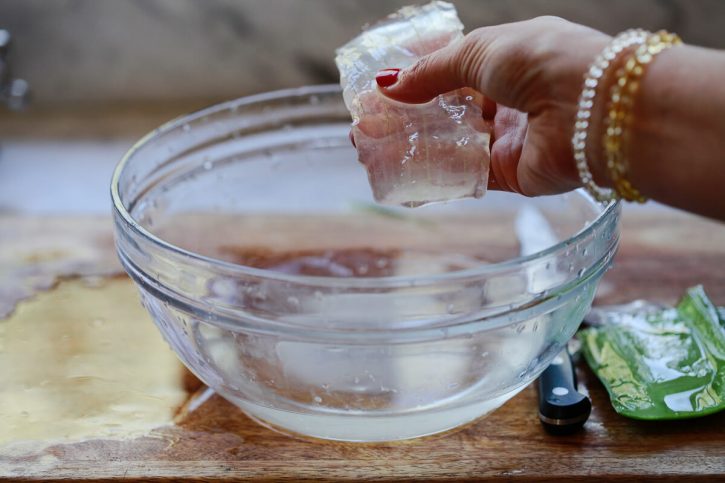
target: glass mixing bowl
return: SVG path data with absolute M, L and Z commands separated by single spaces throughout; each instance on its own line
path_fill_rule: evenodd
M 349 120 L 338 86 L 319 86 L 264 94 L 221 104 L 168 123 L 138 142 L 116 167 L 112 182 L 117 251 L 125 268 L 138 285 L 144 303 L 171 347 L 200 379 L 252 417 L 272 427 L 307 436 L 348 441 L 398 440 L 437 433 L 466 424 L 493 411 L 535 379 L 574 333 L 591 304 L 598 281 L 609 266 L 618 242 L 619 206 L 598 204 L 583 192 L 531 199 L 504 193 L 489 193 L 485 198 L 409 209 L 373 205 L 365 173 L 348 138 Z

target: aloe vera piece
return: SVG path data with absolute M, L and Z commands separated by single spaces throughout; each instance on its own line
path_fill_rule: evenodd
M 452 3 L 433 1 L 425 5 L 405 7 L 369 27 L 349 42 L 337 49 L 335 60 L 339 70 L 344 101 L 353 118 L 352 133 L 359 160 L 366 169 L 375 200 L 379 203 L 411 207 L 463 198 L 480 198 L 486 193 L 490 158 L 489 144 L 493 125 L 482 117 L 483 99 L 479 93 L 466 88 L 446 93 L 425 104 L 405 104 L 393 101 L 380 94 L 374 77 L 379 69 L 408 67 L 424 56 L 442 48 L 463 37 L 463 26 Z
M 579 334 L 585 359 L 608 391 L 613 407 L 619 414 L 636 419 L 652 420 L 661 419 L 681 419 L 707 415 L 725 409 L 725 311 L 712 303 L 700 285 L 689 289 L 676 307 L 656 310 L 605 311 L 602 325 L 582 330 Z

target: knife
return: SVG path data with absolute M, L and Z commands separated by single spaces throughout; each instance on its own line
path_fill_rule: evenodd
M 539 377 L 539 417 L 545 429 L 552 434 L 568 434 L 579 430 L 587 420 L 591 411 L 591 402 L 588 397 L 578 392 L 575 371 L 569 350 L 566 346 L 552 361 L 548 368 Z M 533 205 L 527 204 L 522 207 L 515 220 L 515 229 L 520 245 L 520 253 L 526 256 L 554 245 L 558 240 L 552 227 L 542 212 Z M 536 277 L 530 273 L 528 278 L 528 291 L 535 293 L 555 283 L 558 278 L 565 278 L 565 274 L 549 273 L 548 278 L 542 278 L 540 274 Z
M 539 417 L 542 424 L 547 431 L 552 434 L 570 434 L 581 429 L 591 413 L 591 402 L 588 397 L 578 392 L 575 370 L 569 350 L 565 347 L 552 361 L 549 366 L 539 377 Z

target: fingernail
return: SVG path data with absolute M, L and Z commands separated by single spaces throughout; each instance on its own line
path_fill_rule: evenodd
M 381 70 L 377 73 L 375 79 L 379 87 L 384 88 L 390 87 L 397 82 L 400 69 L 396 68 L 387 69 Z
M 354 148 L 355 147 L 356 149 L 356 146 L 354 138 L 352 131 L 350 131 L 349 134 L 349 138 Z

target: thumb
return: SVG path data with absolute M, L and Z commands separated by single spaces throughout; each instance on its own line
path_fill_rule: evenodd
M 416 63 L 404 69 L 385 69 L 378 72 L 376 79 L 380 92 L 391 99 L 407 103 L 424 103 L 441 94 L 465 87 L 474 89 L 493 101 L 527 113 L 536 100 L 528 95 L 521 95 L 525 76 L 516 75 L 529 61 L 526 51 L 518 46 L 516 24 L 508 24 L 497 26 L 479 28 L 445 47 L 419 59 Z
M 462 76 L 456 60 L 459 59 L 461 47 L 458 41 L 446 47 L 421 58 L 412 65 L 404 69 L 384 69 L 378 72 L 375 79 L 380 91 L 385 95 L 395 100 L 407 103 L 423 103 L 429 101 L 441 94 L 458 89 L 465 86 L 480 90 L 475 79 L 469 79 Z

